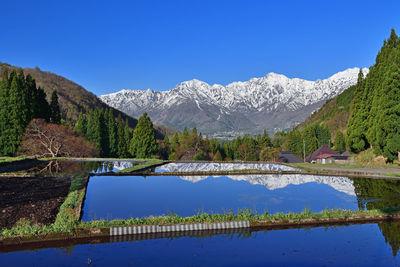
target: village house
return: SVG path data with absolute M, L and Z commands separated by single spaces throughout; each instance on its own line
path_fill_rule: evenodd
M 352 158 L 350 157 L 350 153 L 347 151 L 341 154 L 340 152 L 333 150 L 327 145 L 323 145 L 306 158 L 306 162 L 312 163 L 325 164 L 341 164 L 350 163 L 352 162 Z

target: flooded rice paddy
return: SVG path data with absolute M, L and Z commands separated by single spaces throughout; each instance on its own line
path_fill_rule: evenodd
M 72 174 L 85 172 L 92 173 L 88 183 L 83 209 L 83 220 L 141 217 L 175 214 L 187 217 L 198 212 L 221 213 L 243 209 L 250 209 L 259 213 L 302 212 L 306 207 L 315 212 L 328 208 L 358 209 L 382 209 L 400 205 L 400 179 L 375 179 L 301 175 L 280 175 L 168 176 L 112 176 L 112 172 L 135 165 L 133 161 L 114 162 L 86 162 L 60 161 L 37 166 L 28 173 L 63 173 L 54 177 L 40 177 L 0 178 L 0 227 L 6 227 L 19 217 L 40 218 L 45 214 L 49 214 L 44 224 L 53 221 L 59 207 L 68 193 Z M 95 244 L 68 245 L 70 244 L 53 245 L 49 248 L 10 252 L 0 251 L 0 262 L 20 266 L 35 264 L 39 266 L 83 266 L 89 263 L 93 266 L 125 265 L 150 266 L 222 266 L 285 265 L 305 265 L 309 266 L 338 265 L 389 266 L 400 265 L 398 253 L 400 245 L 400 222 L 383 222 L 371 224 L 260 231 L 238 230 L 232 233 L 213 234 L 200 232 L 195 235 L 138 240 L 133 236 L 92 240 Z M 254 169 L 280 171 L 294 170 L 294 168 L 279 164 L 175 163 L 157 167 L 156 172 L 224 171 Z M 110 172 L 109 176 L 96 175 Z
M 138 162 L 125 160 L 126 161 L 90 161 L 68 160 L 51 160 L 38 165 L 34 167 L 27 170 L 28 173 L 37 174 L 43 173 L 45 174 L 62 173 L 66 174 L 83 173 L 101 173 L 116 172 L 132 166 Z
M 190 216 L 199 212 L 216 213 L 236 212 L 240 209 L 250 209 L 259 213 L 300 212 L 307 208 L 314 212 L 336 208 L 357 210 L 362 209 L 377 209 L 400 205 L 400 180 L 390 179 L 376 179 L 337 177 L 308 175 L 285 175 L 241 175 L 219 176 L 129 176 L 120 177 L 110 176 L 92 176 L 89 182 L 83 211 L 83 221 L 89 221 L 94 220 L 168 215 L 172 213 L 182 216 Z M 166 170 L 161 166 L 159 170 Z
M 246 170 L 252 170 L 275 171 L 291 171 L 300 170 L 286 165 L 281 164 L 269 163 L 222 163 L 204 162 L 182 163 L 171 163 L 160 166 L 155 169 L 156 172 L 185 172 L 208 171 L 223 171 Z
M 283 266 L 398 266 L 400 262 L 398 253 L 400 242 L 399 238 L 400 228 L 400 223 L 380 223 L 359 225 L 328 227 L 320 227 L 305 229 L 293 229 L 224 234 L 208 236 L 188 236 L 184 237 L 126 241 L 108 240 L 101 244 L 87 244 L 63 247 L 58 247 L 28 251 L 0 253 L 0 262 L 8 262 L 15 266 L 26 266 L 34 263 L 38 266 L 88 266 L 116 266 L 128 265 L 139 266 Z
M 301 212 L 306 207 L 316 212 L 328 208 L 358 209 L 358 205 L 353 180 L 342 177 L 331 177 L 300 175 L 234 175 L 230 176 L 211 177 L 203 176 L 150 176 L 146 177 L 140 176 L 119 177 L 111 176 L 97 176 L 91 177 L 87 190 L 83 216 L 83 220 L 141 217 L 167 215 L 173 213 L 183 216 L 190 216 L 199 212 L 216 213 L 225 213 L 231 210 L 235 212 L 239 209 L 247 209 L 256 210 L 260 213 L 266 211 L 270 213 L 283 212 Z

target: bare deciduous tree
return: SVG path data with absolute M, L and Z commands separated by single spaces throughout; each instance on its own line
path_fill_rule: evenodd
M 21 154 L 30 155 L 38 157 L 60 157 L 64 156 L 71 157 L 92 157 L 98 155 L 98 151 L 95 149 L 94 145 L 81 136 L 74 132 L 72 128 L 67 126 L 49 123 L 48 123 L 43 119 L 33 119 L 26 128 L 21 146 Z

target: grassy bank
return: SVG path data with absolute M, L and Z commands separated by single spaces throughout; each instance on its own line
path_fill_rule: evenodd
M 15 162 L 27 159 L 31 159 L 34 157 L 24 156 L 19 156 L 17 157 L 0 157 L 0 164 L 3 163 Z
M 1 238 L 17 236 L 33 236 L 51 233 L 68 232 L 72 233 L 83 229 L 106 228 L 122 226 L 145 225 L 165 225 L 189 223 L 208 223 L 238 221 L 249 220 L 252 226 L 265 225 L 283 225 L 289 222 L 300 224 L 304 223 L 305 220 L 317 223 L 325 219 L 325 223 L 331 219 L 337 222 L 341 220 L 346 221 L 349 219 L 363 220 L 364 219 L 382 219 L 383 216 L 400 214 L 400 207 L 393 208 L 389 208 L 382 210 L 362 210 L 358 211 L 335 209 L 326 209 L 320 212 L 312 212 L 306 208 L 302 213 L 281 213 L 269 214 L 265 212 L 261 214 L 248 209 L 240 210 L 236 213 L 231 212 L 223 214 L 215 214 L 199 213 L 193 216 L 187 217 L 183 217 L 173 214 L 166 216 L 139 218 L 134 218 L 123 220 L 110 220 L 112 221 L 101 220 L 89 222 L 78 222 L 76 218 L 76 213 L 73 212 L 79 202 L 79 196 L 70 195 L 64 203 L 54 224 L 47 226 L 31 224 L 29 221 L 20 221 L 11 229 L 1 231 Z

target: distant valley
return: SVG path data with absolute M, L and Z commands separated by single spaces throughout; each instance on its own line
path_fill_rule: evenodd
M 245 133 L 257 134 L 265 129 L 271 134 L 278 131 L 287 130 L 302 122 L 316 110 L 320 108 L 326 101 L 336 96 L 357 82 L 358 68 L 352 68 L 335 74 L 324 80 L 311 81 L 295 78 L 291 79 L 283 75 L 272 73 L 260 78 L 253 78 L 245 82 L 234 82 L 226 86 L 217 84 L 211 85 L 196 79 L 180 83 L 174 88 L 168 91 L 142 90 L 124 90 L 114 93 L 100 96 L 101 101 L 133 117 L 138 117 L 146 111 L 155 123 L 170 126 L 182 131 L 184 127 L 192 128 L 196 127 L 198 131 L 211 137 L 232 138 Z M 362 73 L 367 74 L 369 70 L 365 67 Z

